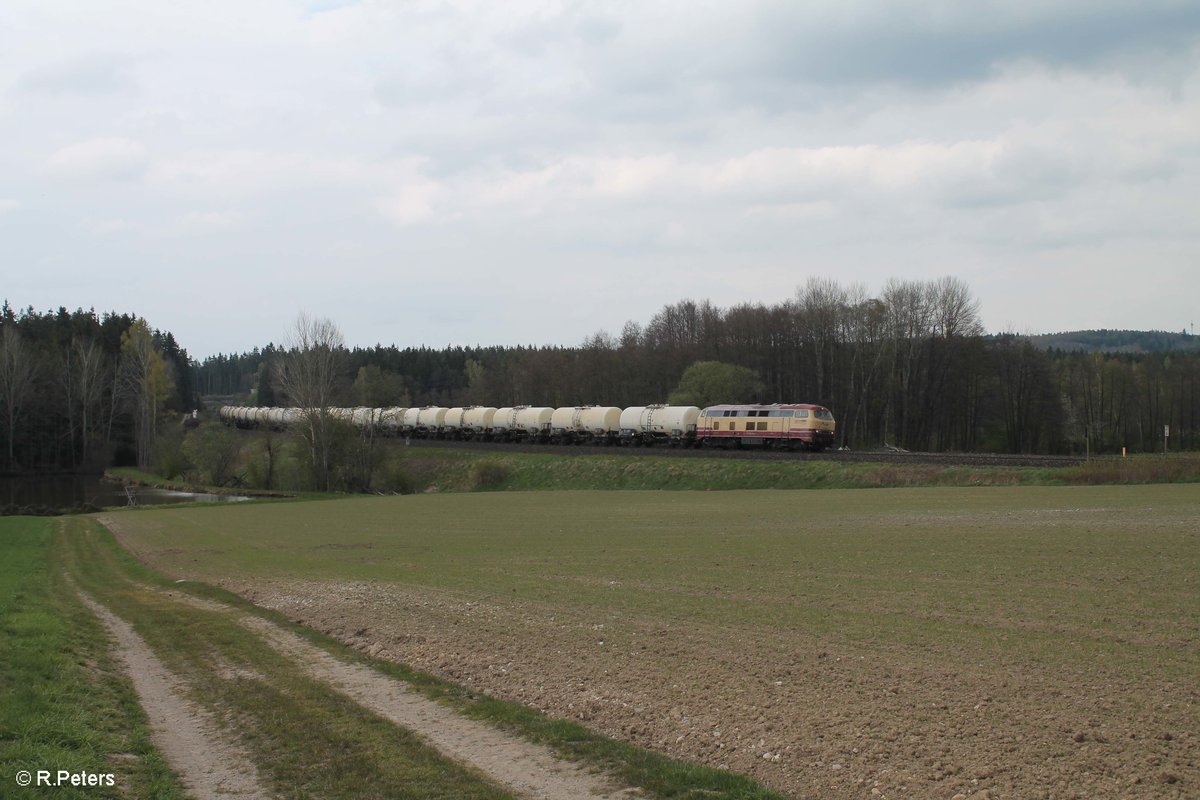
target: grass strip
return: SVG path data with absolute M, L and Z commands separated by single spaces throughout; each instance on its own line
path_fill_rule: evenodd
M 132 585 L 140 583 L 174 591 L 183 589 L 199 597 L 214 600 L 271 621 L 344 660 L 365 665 L 410 684 L 426 696 L 460 711 L 470 718 L 486 722 L 550 748 L 566 759 L 577 760 L 610 773 L 625 785 L 640 788 L 650 796 L 669 799 L 714 798 L 721 800 L 782 800 L 782 796 L 741 775 L 677 760 L 604 736 L 572 722 L 553 719 L 520 704 L 500 700 L 402 665 L 364 655 L 331 637 L 298 624 L 279 613 L 259 607 L 228 591 L 199 582 L 176 584 L 149 570 L 116 544 L 110 533 L 94 522 L 80 539 L 82 549 L 74 559 L 83 568 L 120 576 L 131 587 L 122 591 L 131 596 L 139 593 Z M 255 639 L 226 615 L 191 611 L 182 615 L 198 626 L 200 617 L 215 616 L 240 630 L 226 630 L 224 634 L 234 640 Z M 237 655 L 258 670 L 284 669 L 272 665 L 272 655 L 248 651 Z M 151 623 L 163 629 L 143 634 L 171 641 L 169 630 L 181 622 L 162 619 Z M 169 604 L 176 610 L 179 605 L 142 591 L 136 602 L 142 606 Z M 278 744 L 251 743 L 271 759 L 288 759 L 287 752 L 277 752 Z M 193 671 L 204 666 L 189 661 L 178 666 Z M 253 705 L 256 695 L 234 702 Z M 195 629 L 188 628 L 177 635 L 195 636 Z M 261 642 L 256 639 L 246 647 L 261 649 Z M 233 658 L 233 648 L 226 648 L 224 658 Z M 112 598 L 118 610 L 122 601 Z M 323 791 L 322 796 L 336 796 Z
M 0 796 L 19 798 L 44 798 L 48 790 L 63 798 L 151 797 L 171 800 L 184 796 L 177 779 L 151 741 L 147 723 L 132 686 L 111 657 L 106 632 L 64 579 L 53 553 L 53 541 L 65 523 L 61 518 L 0 517 L 0 543 L 5 555 L 0 566 L 0 702 Z M 15 779 L 20 770 L 80 773 L 115 775 L 115 786 L 20 787 Z
M 764 460 L 692 457 L 684 458 L 640 454 L 576 455 L 559 452 L 531 453 L 408 447 L 386 446 L 396 470 L 405 474 L 410 491 L 513 491 L 598 489 L 605 490 L 706 490 L 872 488 L 900 487 L 1109 485 L 1151 483 L 1200 483 L 1200 458 L 1195 454 L 1174 454 L 1169 457 L 1143 455 L 1127 458 L 1103 457 L 1075 467 L 1030 467 L 851 462 L 828 460 Z

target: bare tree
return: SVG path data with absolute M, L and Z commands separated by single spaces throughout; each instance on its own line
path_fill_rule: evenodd
M 881 298 L 887 310 L 887 336 L 893 353 L 892 368 L 892 383 L 898 408 L 890 409 L 888 415 L 897 444 L 907 447 L 916 445 L 913 428 L 918 427 L 920 422 L 915 421 L 918 399 L 914 397 L 921 385 L 920 377 L 924 364 L 925 344 L 931 332 L 931 315 L 928 290 L 922 282 L 891 279 L 886 284 Z
M 301 412 L 301 432 L 307 442 L 314 485 L 319 490 L 330 489 L 331 467 L 330 460 L 334 422 L 329 410 L 346 361 L 344 339 L 336 324 L 327 318 L 314 318 L 302 313 L 297 316 L 292 332 L 285 340 L 284 351 L 278 361 L 278 382 L 282 391 Z
M 61 378 L 65 398 L 71 437 L 77 429 L 80 435 L 79 457 L 82 462 L 87 463 L 92 435 L 99 425 L 103 398 L 108 377 L 103 349 L 92 339 L 74 338 L 63 356 Z
M 927 290 L 931 309 L 934 334 L 947 339 L 959 336 L 976 336 L 982 334 L 983 326 L 979 318 L 979 303 L 972 295 L 968 285 L 960 279 L 952 276 L 946 276 L 929 284 Z
M 25 346 L 14 324 L 7 322 L 0 327 L 0 401 L 3 405 L 4 417 L 7 429 L 7 466 L 10 470 L 15 466 L 14 451 L 17 424 L 23 407 L 32 393 L 37 373 L 37 365 L 32 355 Z
M 804 287 L 797 290 L 796 300 L 806 338 L 811 346 L 814 359 L 813 371 L 815 391 L 812 396 L 818 402 L 829 404 L 836 402 L 829 392 L 836 373 L 839 320 L 847 315 L 848 297 L 847 291 L 833 278 L 810 276 Z M 829 382 L 825 381 L 828 372 Z

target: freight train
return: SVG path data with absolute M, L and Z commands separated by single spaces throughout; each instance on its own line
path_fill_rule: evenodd
M 694 447 L 755 447 L 820 451 L 835 444 L 835 419 L 826 407 L 810 404 L 728 404 L 702 408 L 694 406 L 649 405 L 625 408 L 598 406 L 547 407 L 529 406 L 493 407 L 488 406 L 356 408 L 327 408 L 329 416 L 361 429 L 369 427 L 381 433 L 412 438 L 495 441 L 519 441 L 535 443 Z M 305 409 L 237 406 L 223 406 L 218 414 L 224 423 L 242 428 L 284 430 L 296 427 L 305 417 Z

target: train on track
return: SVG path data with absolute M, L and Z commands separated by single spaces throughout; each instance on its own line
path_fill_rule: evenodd
M 749 447 L 772 449 L 821 451 L 835 444 L 835 419 L 827 407 L 811 404 L 728 404 L 701 408 L 694 406 L 650 405 L 625 408 L 600 406 L 541 407 L 537 406 L 492 407 L 488 406 L 356 408 L 327 408 L 327 415 L 361 429 L 370 428 L 383 434 L 415 438 L 569 444 L 692 447 Z M 297 427 L 308 415 L 304 408 L 222 406 L 218 415 L 224 423 L 242 428 L 285 430 Z

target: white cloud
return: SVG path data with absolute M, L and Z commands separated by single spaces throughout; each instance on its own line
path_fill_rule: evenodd
M 175 218 L 165 229 L 168 234 L 185 236 L 211 233 L 228 229 L 235 225 L 236 221 L 230 214 L 212 211 L 190 211 Z
M 149 155 L 146 147 L 139 142 L 127 138 L 114 137 L 91 139 L 62 147 L 48 157 L 47 166 L 53 174 L 66 178 L 96 180 L 133 180 L 141 177 L 149 164 Z
M 391 194 L 377 201 L 377 208 L 380 214 L 392 222 L 403 227 L 433 222 L 445 221 L 438 208 L 439 199 L 445 194 L 436 182 L 424 180 L 415 180 L 410 183 L 396 188 Z
M 20 90 L 65 95 L 86 95 L 115 93 L 133 88 L 134 84 L 131 75 L 132 59 L 121 54 L 103 53 L 85 53 L 31 68 L 19 77 L 16 84 Z
M 362 181 L 369 173 L 369 167 L 362 161 L 350 158 L 331 157 L 325 154 L 264 150 L 234 149 L 230 150 L 186 151 L 156 160 L 149 171 L 147 182 L 162 189 L 233 195 L 240 195 L 293 190 L 304 187 L 318 187 Z
M 103 236 L 128 232 L 133 230 L 133 226 L 126 220 L 118 218 L 112 218 L 110 219 L 104 219 L 88 223 L 87 228 L 93 233 Z

